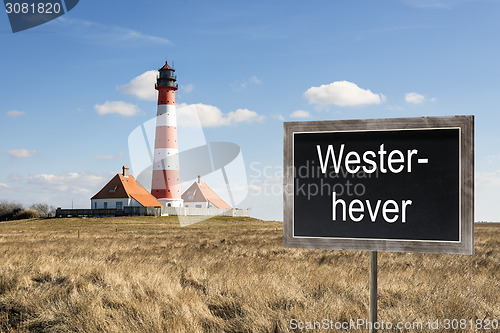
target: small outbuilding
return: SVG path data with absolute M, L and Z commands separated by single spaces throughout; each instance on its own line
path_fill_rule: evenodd
M 141 185 L 133 176 L 129 175 L 129 166 L 123 166 L 122 170 L 122 174 L 117 174 L 95 195 L 91 199 L 91 209 L 122 209 L 127 206 L 134 207 L 160 207 L 163 205 Z
M 206 184 L 201 182 L 201 176 L 198 176 L 198 181 L 194 183 L 183 193 L 181 197 L 184 202 L 184 207 L 193 208 L 210 208 L 229 209 L 233 209 L 221 198 Z

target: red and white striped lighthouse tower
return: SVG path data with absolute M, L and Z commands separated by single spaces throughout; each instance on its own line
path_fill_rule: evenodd
M 175 92 L 178 88 L 176 81 L 175 70 L 169 66 L 167 61 L 164 66 L 159 69 L 159 73 L 155 87 L 158 92 L 158 102 L 155 141 L 152 182 L 151 192 L 164 206 L 178 207 L 184 206 L 180 191 L 180 176 L 178 151 L 177 128 L 175 97 Z

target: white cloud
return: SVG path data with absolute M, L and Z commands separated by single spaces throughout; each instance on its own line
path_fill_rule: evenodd
M 111 114 L 118 114 L 124 116 L 132 116 L 136 115 L 140 113 L 140 109 L 134 104 L 128 103 L 121 101 L 107 101 L 103 104 L 96 104 L 94 107 L 95 111 L 100 115 Z
M 290 118 L 301 119 L 307 118 L 311 118 L 312 116 L 309 111 L 301 110 L 296 110 L 290 114 Z
M 251 192 L 255 192 L 260 194 L 261 190 L 262 190 L 262 186 L 260 186 L 251 184 L 249 185 L 248 186 L 248 191 Z
M 28 183 L 40 186 L 39 190 L 44 191 L 50 191 L 54 190 L 67 192 L 71 194 L 83 194 L 93 192 L 88 187 L 94 188 L 100 186 L 104 186 L 106 179 L 102 176 L 81 172 L 70 172 L 58 175 L 52 174 L 39 174 L 28 178 Z
M 89 208 L 91 196 L 97 193 L 112 177 L 106 173 L 101 174 L 97 174 L 85 172 L 66 172 L 57 174 L 46 173 L 42 173 L 24 177 L 16 174 L 12 174 L 8 176 L 9 182 L 8 187 L 4 191 L 9 191 L 9 200 L 19 202 L 26 205 L 43 202 L 58 207 L 70 208 L 74 202 L 74 208 Z M 117 170 L 113 175 L 118 174 Z
M 194 88 L 194 85 L 192 84 L 188 84 L 186 85 L 181 85 L 181 90 L 184 92 L 188 94 L 192 92 Z
M 421 103 L 429 101 L 434 102 L 438 99 L 434 98 L 428 98 L 424 95 L 415 92 L 405 93 L 405 100 L 407 103 L 416 104 L 421 104 Z
M 16 118 L 21 116 L 25 114 L 25 112 L 24 111 L 12 110 L 7 112 L 6 111 L 6 115 L 11 118 Z
M 275 114 L 271 116 L 273 119 L 277 119 L 281 121 L 285 121 L 285 117 L 283 115 L 279 114 Z
M 254 77 L 253 75 L 250 79 L 250 82 L 257 84 L 262 84 L 262 81 L 259 79 L 254 75 Z
M 0 183 L 0 189 L 6 189 L 10 188 L 10 186 L 4 183 Z
M 118 154 L 110 154 L 94 155 L 93 158 L 97 160 L 111 160 L 120 158 L 124 156 L 124 154 L 125 153 L 121 152 Z
M 386 101 L 386 97 L 381 94 L 376 94 L 368 90 L 363 89 L 359 87 L 354 83 L 346 81 L 337 81 L 326 85 L 322 85 L 318 87 L 311 87 L 302 95 L 308 100 L 310 104 L 315 104 L 324 105 L 333 104 L 339 106 L 353 106 L 373 104 L 380 104 Z
M 23 176 L 22 176 L 18 174 L 9 174 L 8 177 L 9 180 L 16 182 L 16 181 L 20 181 L 24 179 Z
M 496 170 L 498 171 L 490 172 L 476 172 L 475 176 L 476 180 L 476 186 L 479 188 L 495 188 L 500 189 L 500 170 Z
M 250 84 L 262 84 L 262 81 L 254 75 L 249 78 L 244 80 L 237 80 L 232 83 L 231 84 L 231 88 L 232 86 L 235 90 L 239 90 L 244 89 Z
M 498 159 L 499 161 L 500 159 L 500 155 L 487 155 L 486 158 L 489 164 L 490 163 L 491 163 Z
M 138 31 L 118 26 L 108 25 L 90 21 L 72 18 L 60 17 L 59 18 L 49 23 L 59 27 L 58 31 L 75 37 L 75 38 L 87 40 L 92 43 L 101 44 L 109 44 L 111 43 L 129 46 L 132 43 L 143 43 L 167 45 L 173 44 L 166 38 L 144 34 Z
M 424 95 L 413 92 L 411 92 L 405 94 L 405 100 L 407 103 L 420 104 L 424 102 L 425 101 L 425 97 Z
M 234 111 L 228 113 L 226 118 L 229 125 L 238 123 L 243 122 L 250 123 L 258 121 L 262 121 L 264 120 L 264 116 L 258 115 L 258 113 L 257 112 L 246 109 L 236 109 L 238 110 Z
M 36 154 L 37 152 L 36 150 L 20 149 L 15 149 L 13 150 L 8 150 L 7 153 L 10 157 L 15 158 L 27 158 L 32 156 Z
M 265 117 L 257 113 L 257 112 L 246 109 L 238 109 L 223 115 L 221 110 L 215 106 L 203 104 L 199 103 L 200 104 L 188 105 L 184 103 L 178 105 L 177 111 L 179 125 L 188 127 L 192 124 L 196 124 L 197 120 L 192 118 L 195 116 L 192 112 L 183 112 L 183 108 L 188 111 L 188 106 L 194 106 L 198 113 L 202 126 L 207 127 L 231 126 L 240 123 L 250 123 L 262 121 Z
M 122 93 L 133 95 L 139 98 L 144 100 L 155 101 L 157 98 L 157 92 L 155 88 L 156 79 L 158 71 L 154 70 L 150 70 L 134 78 L 128 83 L 120 86 L 119 89 Z
M 489 172 L 476 172 L 475 177 L 475 206 L 476 220 L 481 221 L 491 221 L 500 222 L 500 212 L 497 207 L 498 205 L 498 194 L 500 190 L 500 170 Z

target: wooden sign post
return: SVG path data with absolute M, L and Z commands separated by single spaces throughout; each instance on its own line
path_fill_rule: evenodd
M 369 318 L 371 324 L 377 322 L 377 313 L 378 291 L 377 293 L 378 286 L 378 282 L 377 251 L 371 251 L 370 256 L 370 296 L 369 307 L 370 313 Z M 369 330 L 374 333 L 377 331 L 373 328 Z

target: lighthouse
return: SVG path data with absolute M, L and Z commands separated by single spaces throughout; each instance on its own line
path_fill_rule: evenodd
M 158 99 L 153 167 L 151 194 L 161 203 L 166 206 L 173 207 L 183 207 L 183 202 L 180 191 L 180 178 L 178 148 L 177 127 L 175 97 L 175 92 L 178 88 L 175 70 L 166 62 L 164 66 L 157 71 L 159 71 L 155 88 L 158 92 Z

